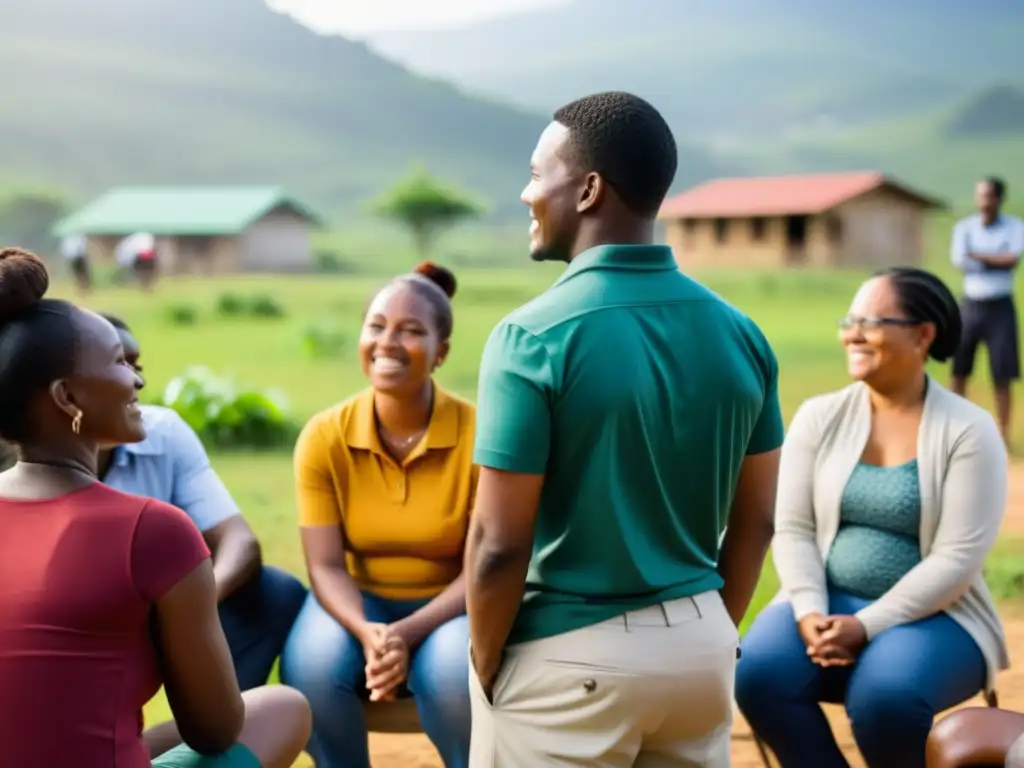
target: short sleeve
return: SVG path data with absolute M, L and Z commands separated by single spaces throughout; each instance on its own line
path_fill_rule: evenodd
M 1010 252 L 1020 258 L 1024 253 L 1024 221 L 1017 220 L 1011 237 Z
M 770 452 L 781 447 L 784 441 L 785 429 L 781 409 L 778 386 L 778 365 L 774 354 L 769 347 L 768 352 L 769 362 L 765 393 L 761 411 L 750 437 L 747 448 L 747 455 L 751 455 Z
M 302 431 L 294 448 L 293 465 L 296 486 L 299 526 L 306 527 L 341 525 L 341 508 L 331 471 L 328 446 L 323 437 L 320 422 L 314 418 Z
M 204 560 L 210 556 L 210 552 L 198 528 L 183 511 L 165 503 L 155 500 L 149 500 L 141 512 L 134 533 L 131 556 L 132 577 L 137 591 L 147 601 L 156 601 L 197 567 Z
M 551 367 L 548 352 L 539 338 L 516 325 L 504 322 L 494 329 L 485 346 L 479 376 L 474 462 L 483 467 L 524 474 L 545 474 L 549 455 L 551 435 Z
M 165 437 L 165 450 L 173 458 L 173 477 L 170 503 L 184 511 L 201 531 L 208 531 L 229 518 L 239 515 L 240 511 L 229 491 L 210 464 L 208 455 L 197 435 L 180 416 L 171 410 Z

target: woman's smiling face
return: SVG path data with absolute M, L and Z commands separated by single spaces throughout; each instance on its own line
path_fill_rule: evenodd
M 359 344 L 361 365 L 372 386 L 378 391 L 415 393 L 423 387 L 447 352 L 447 343 L 439 338 L 430 302 L 409 285 L 400 282 L 384 288 L 373 300 L 365 316 Z

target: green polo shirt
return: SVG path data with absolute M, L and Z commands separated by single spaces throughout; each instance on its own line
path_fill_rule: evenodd
M 777 361 L 764 335 L 747 316 L 678 270 L 670 249 L 662 246 L 601 246 L 578 255 L 551 289 L 511 314 L 494 329 L 483 352 L 479 383 L 475 461 L 482 466 L 509 472 L 545 475 L 524 599 L 510 637 L 510 644 L 556 635 L 603 621 L 625 612 L 723 587 L 716 563 L 743 457 L 780 448 L 784 433 L 777 392 Z

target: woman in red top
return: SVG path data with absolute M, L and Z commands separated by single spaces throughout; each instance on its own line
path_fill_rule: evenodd
M 183 512 L 164 503 L 117 492 L 96 480 L 96 458 L 99 445 L 139 442 L 145 437 L 136 396 L 143 383 L 126 361 L 117 332 L 106 320 L 66 302 L 42 299 L 49 284 L 45 266 L 36 256 L 16 248 L 0 250 L 0 438 L 18 447 L 19 462 L 0 478 L 0 768 L 288 768 L 300 752 L 310 733 L 309 705 L 295 690 L 277 686 L 240 693 L 218 616 L 210 555 L 199 532 Z M 164 684 L 176 721 L 142 733 L 141 708 Z

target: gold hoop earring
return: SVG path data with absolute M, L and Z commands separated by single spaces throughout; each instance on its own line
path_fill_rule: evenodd
M 83 411 L 78 411 L 74 417 L 71 424 L 72 430 L 75 435 L 79 435 L 80 433 L 83 416 Z

